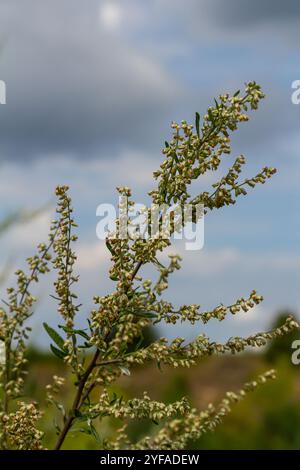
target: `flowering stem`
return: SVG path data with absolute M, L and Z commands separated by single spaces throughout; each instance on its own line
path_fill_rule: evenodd
M 5 343 L 6 354 L 5 369 L 4 397 L 3 400 L 3 410 L 6 415 L 9 410 L 9 398 L 6 388 L 7 385 L 11 379 L 11 361 L 12 343 L 17 325 L 17 322 L 12 328 L 10 333 Z M 14 309 L 21 308 L 26 300 L 26 298 L 29 294 L 29 289 L 31 282 L 36 281 L 36 277 L 38 270 L 38 265 L 35 265 L 32 269 L 28 278 L 23 288 L 22 292 L 20 292 L 21 296 L 17 306 L 15 304 Z M 49 244 L 45 248 L 40 258 L 40 261 L 44 261 L 51 249 L 55 240 L 58 230 L 56 230 L 50 240 Z M 29 312 L 27 318 L 31 315 Z M 11 309 L 11 305 L 8 304 Z
M 81 404 L 81 399 L 84 387 L 90 375 L 93 370 L 99 356 L 100 351 L 98 349 L 94 355 L 91 361 L 84 374 L 81 378 L 79 382 L 77 392 L 75 396 L 71 410 L 59 437 L 54 450 L 59 450 L 64 442 L 65 438 L 71 427 L 75 418 L 76 411 L 78 411 Z
M 94 387 L 95 383 L 94 381 L 88 389 L 86 394 L 82 397 L 85 385 L 90 375 L 94 369 L 97 365 L 97 361 L 100 353 L 99 349 L 97 349 L 92 359 L 85 372 L 81 378 L 78 384 L 78 388 L 73 403 L 71 410 L 55 446 L 55 450 L 60 450 L 61 447 L 72 425 L 75 418 L 76 413 L 80 408 Z M 133 281 L 143 263 L 141 260 L 136 265 L 131 277 L 132 281 Z M 103 363 L 99 365 L 106 365 L 108 361 Z

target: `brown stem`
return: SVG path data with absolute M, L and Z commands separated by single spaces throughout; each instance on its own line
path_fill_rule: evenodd
M 143 263 L 142 261 L 139 261 L 136 266 L 132 274 L 132 275 L 131 279 L 133 280 L 137 274 Z
M 99 356 L 100 351 L 98 349 L 94 355 L 91 361 L 84 374 L 81 378 L 79 382 L 77 392 L 75 396 L 71 410 L 60 435 L 56 444 L 55 450 L 59 450 L 64 441 L 66 436 L 70 429 L 74 420 L 76 411 L 78 411 L 81 399 L 85 384 L 89 377 L 89 376 L 93 369 Z
M 95 382 L 92 383 L 85 394 L 82 396 L 85 385 L 90 375 L 94 368 L 97 364 L 98 356 L 99 358 L 100 351 L 97 349 L 92 359 L 85 372 L 82 376 L 79 382 L 77 391 L 70 411 L 67 419 L 56 443 L 55 450 L 60 450 L 61 447 L 74 421 L 76 412 L 78 411 L 93 388 L 95 384 Z M 142 261 L 139 261 L 136 266 L 132 274 L 132 281 L 137 274 L 143 263 Z M 111 361 L 106 361 L 100 365 L 105 365 L 106 362 L 111 364 Z

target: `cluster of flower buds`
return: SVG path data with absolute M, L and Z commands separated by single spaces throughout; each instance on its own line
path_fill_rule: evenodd
M 1 437 L 5 442 L 8 448 L 18 450 L 42 450 L 42 444 L 43 432 L 37 430 L 36 425 L 41 416 L 41 414 L 34 403 L 27 404 L 23 402 L 20 402 L 16 411 L 8 414 L 2 414 L 1 418 L 2 426 L 2 433 Z

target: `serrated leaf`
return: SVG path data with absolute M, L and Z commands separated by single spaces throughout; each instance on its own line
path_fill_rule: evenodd
M 64 350 L 64 339 L 51 327 L 46 323 L 44 322 L 43 324 L 44 328 L 50 337 L 60 349 Z

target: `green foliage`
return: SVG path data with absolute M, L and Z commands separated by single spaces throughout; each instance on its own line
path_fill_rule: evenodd
M 297 328 L 298 324 L 289 316 L 280 327 L 272 331 L 252 335 L 247 338 L 232 337 L 224 344 L 217 343 L 200 333 L 190 343 L 179 337 L 170 342 L 163 338 L 152 338 L 147 344 L 143 340 L 145 331 L 160 322 L 175 323 L 184 321 L 205 323 L 212 318 L 223 320 L 227 315 L 249 310 L 262 301 L 262 297 L 253 290 L 248 298 L 241 298 L 229 306 L 219 305 L 211 311 L 203 311 L 197 304 L 176 306 L 161 297 L 167 288 L 169 276 L 180 268 L 180 257 L 171 255 L 169 265 L 165 266 L 158 259 L 161 252 L 172 243 L 170 239 L 153 237 L 143 240 L 130 235 L 126 238 L 110 237 L 106 244 L 110 252 L 112 264 L 109 275 L 116 284 L 112 293 L 94 298 L 95 306 L 87 318 L 86 329 L 80 331 L 76 326 L 76 316 L 82 307 L 75 292 L 79 277 L 75 271 L 76 256 L 72 244 L 78 239 L 74 232 L 76 228 L 68 187 L 59 185 L 56 189 L 57 203 L 56 218 L 51 225 L 48 243 L 39 245 L 38 254 L 28 259 L 28 273 L 18 269 L 16 287 L 7 288 L 7 299 L 0 313 L 0 334 L 4 347 L 4 356 L 1 362 L 1 381 L 3 392 L 1 407 L 1 430 L 2 448 L 41 448 L 43 436 L 35 425 L 40 416 L 35 404 L 18 403 L 17 399 L 23 394 L 26 359 L 26 341 L 29 330 L 26 323 L 32 312 L 35 299 L 28 289 L 52 268 L 57 273 L 54 285 L 59 324 L 64 336 L 45 323 L 45 328 L 52 341 L 50 348 L 68 370 L 66 377 L 53 376 L 53 383 L 46 387 L 48 405 L 54 407 L 56 415 L 55 429 L 57 434 L 55 448 L 60 450 L 69 432 L 78 431 L 96 439 L 98 447 L 113 449 L 182 449 L 216 427 L 231 410 L 233 404 L 243 399 L 247 394 L 274 377 L 274 370 L 260 374 L 257 379 L 246 383 L 237 393 L 229 392 L 216 405 L 210 404 L 206 410 L 200 411 L 192 406 L 188 399 L 182 397 L 171 403 L 151 399 L 146 393 L 140 398 L 125 399 L 114 390 L 114 383 L 123 375 L 131 377 L 136 365 L 144 367 L 150 362 L 175 368 L 195 366 L 203 357 L 230 353 L 235 354 L 247 349 L 265 345 L 267 341 L 281 336 Z M 247 189 L 263 183 L 275 173 L 275 169 L 266 167 L 252 178 L 239 179 L 246 161 L 244 156 L 237 157 L 230 168 L 210 189 L 191 197 L 189 193 L 190 184 L 209 171 L 216 171 L 226 155 L 230 153 L 230 133 L 236 130 L 239 124 L 248 120 L 247 110 L 256 109 L 264 94 L 254 81 L 246 85 L 245 94 L 223 95 L 208 110 L 201 124 L 200 116 L 196 114 L 196 129 L 185 121 L 180 124 L 172 123 L 173 135 L 163 150 L 164 158 L 159 170 L 153 173 L 158 185 L 150 193 L 153 203 L 170 205 L 178 202 L 181 207 L 188 202 L 193 208 L 192 221 L 197 222 L 202 215 L 196 210 L 198 204 L 203 204 L 205 212 L 234 204 L 239 196 L 247 194 Z M 147 419 L 156 423 L 156 430 L 136 442 L 130 441 L 126 428 L 129 420 Z M 103 430 L 108 416 L 117 422 L 117 438 L 107 439 Z M 148 263 L 157 274 L 157 283 L 141 276 L 142 268 Z M 120 187 L 118 192 L 129 200 L 129 206 L 133 204 L 130 188 Z M 68 386 L 74 388 L 71 404 L 64 401 L 64 389 Z M 25 434 L 23 427 L 28 420 L 31 424 Z M 177 230 L 173 223 L 171 233 Z M 97 423 L 102 424 L 98 433 Z M 119 218 L 116 225 L 120 227 Z
M 213 435 L 207 434 L 201 439 L 192 444 L 192 448 L 203 449 L 265 449 L 269 450 L 286 449 L 299 449 L 300 443 L 300 431 L 299 380 L 299 368 L 288 364 L 285 352 L 281 355 L 277 355 L 275 365 L 278 372 L 278 379 L 257 391 L 256 395 L 250 397 L 244 402 L 239 403 L 227 419 L 223 426 L 219 427 Z M 259 368 L 268 366 L 268 361 L 263 354 L 259 361 L 254 356 L 252 361 L 257 363 Z

